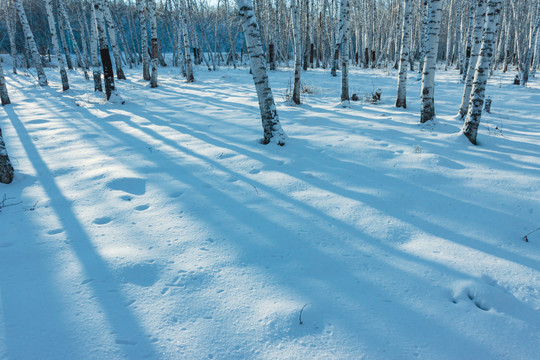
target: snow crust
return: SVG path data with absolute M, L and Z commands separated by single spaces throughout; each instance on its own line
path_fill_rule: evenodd
M 303 95 L 303 106 L 288 106 L 285 97 L 293 69 L 269 72 L 280 120 L 289 137 L 286 147 L 259 144 L 262 129 L 255 90 L 248 69 L 221 69 L 215 73 L 197 69 L 196 82 L 186 85 L 177 68 L 161 68 L 159 88 L 152 89 L 141 78 L 141 69 L 125 70 L 129 80 L 117 82 L 117 89 L 125 104 L 106 102 L 78 72 L 68 72 L 72 88 L 63 94 L 56 69 L 46 69 L 51 87 L 38 87 L 34 76 L 6 74 L 12 105 L 0 108 L 0 124 L 16 173 L 13 184 L 0 186 L 0 359 L 538 359 L 540 348 L 540 231 L 523 241 L 522 236 L 540 226 L 540 84 L 533 78 L 528 89 L 511 85 L 514 74 L 494 73 L 486 92 L 493 98 L 492 113 L 483 115 L 476 148 L 460 132 L 461 121 L 455 119 L 462 90 L 457 71 L 437 71 L 435 98 L 437 121 L 419 125 L 419 83 L 414 72 L 409 72 L 407 110 L 394 108 L 397 72 L 350 69 L 350 89 L 360 98 L 381 87 L 382 103 L 351 102 L 349 108 L 339 107 L 340 81 L 321 69 L 301 74 L 311 93 Z

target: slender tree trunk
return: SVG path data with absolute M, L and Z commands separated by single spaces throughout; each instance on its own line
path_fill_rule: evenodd
M 114 73 L 110 54 L 106 34 L 106 28 L 104 16 L 103 0 L 93 0 L 96 17 L 96 21 L 101 59 L 103 69 L 106 97 L 108 101 L 114 102 L 123 103 L 116 90 L 114 79 Z
M 536 39 L 538 32 L 540 28 L 540 1 L 537 1 L 536 22 L 530 38 L 529 43 L 528 49 L 525 58 L 525 62 L 523 68 L 521 85 L 525 87 L 528 81 L 530 68 L 532 60 L 532 55 L 535 47 Z
M 58 61 L 58 66 L 61 77 L 63 91 L 67 91 L 69 88 L 69 83 L 67 74 L 59 46 L 57 33 L 56 30 L 56 26 L 54 17 L 52 0 L 45 0 L 45 6 L 47 14 L 50 34 L 54 52 L 57 57 Z
M 350 0 L 341 0 L 340 7 L 340 18 L 342 18 L 343 31 L 342 44 L 341 60 L 342 65 L 341 74 L 341 104 L 346 107 L 349 106 L 349 83 L 348 74 L 349 52 L 349 31 L 350 9 Z
M 101 71 L 99 62 L 97 54 L 98 54 L 97 24 L 96 15 L 96 11 L 92 3 L 91 6 L 91 12 L 90 37 L 90 48 L 91 56 L 93 71 L 94 87 L 94 91 L 103 92 L 101 77 Z
M 34 36 L 29 25 L 27 18 L 26 13 L 23 6 L 22 0 L 16 0 L 17 11 L 23 30 L 31 55 L 33 65 L 36 69 L 38 76 L 38 81 L 40 86 L 47 86 L 48 82 L 42 65 L 40 55 L 38 51 L 37 46 L 34 39 Z
M 484 101 L 486 84 L 489 73 L 490 63 L 493 56 L 494 46 L 494 42 L 496 39 L 497 28 L 499 24 L 501 6 L 502 0 L 488 0 L 486 18 L 482 43 L 480 53 L 476 67 L 468 113 L 463 128 L 463 133 L 469 140 L 472 144 L 476 145 L 477 132 L 480 122 Z
M 12 182 L 14 175 L 14 171 L 6 149 L 5 143 L 3 139 L 2 131 L 0 127 L 0 183 L 8 184 Z
M 299 19 L 297 0 L 291 0 L 291 11 L 293 27 L 294 56 L 295 61 L 294 76 L 294 82 L 292 98 L 293 102 L 298 105 L 301 104 L 301 70 L 302 72 L 301 63 L 301 51 L 302 47 L 300 38 Z
M 66 28 L 74 51 L 76 56 L 77 61 L 79 68 L 84 66 L 80 49 L 74 35 L 70 20 L 68 13 L 65 8 L 64 4 L 64 0 L 57 0 L 62 18 L 64 19 Z M 86 70 L 85 68 L 85 77 L 87 77 Z M 80 32 L 83 32 L 82 28 Z
M 148 43 L 147 25 L 146 14 L 146 7 L 145 0 L 137 0 L 137 7 L 139 20 L 140 24 L 141 34 L 141 52 L 143 67 L 143 79 L 147 81 L 151 79 L 149 68 Z
M 1 62 L 0 63 L 0 98 L 2 106 L 7 105 L 11 103 L 10 98 L 9 98 L 6 84 L 3 70 Z
M 183 32 L 184 49 L 184 53 L 186 72 L 186 81 L 189 83 L 194 81 L 193 69 L 190 51 L 191 51 L 189 43 L 189 37 L 188 30 L 187 17 L 185 13 L 185 9 L 183 6 L 181 12 L 179 10 L 179 14 L 181 25 Z
M 151 76 L 150 83 L 152 88 L 158 87 L 158 69 L 159 57 L 158 36 L 157 25 L 156 4 L 155 0 L 148 0 L 148 5 L 150 21 L 151 29 Z
M 465 70 L 466 74 L 463 94 L 459 112 L 460 119 L 462 119 L 468 114 L 471 91 L 473 87 L 473 79 L 475 72 L 475 68 L 477 65 L 482 43 L 482 37 L 484 28 L 486 13 L 487 0 L 478 0 L 477 5 L 472 40 L 472 51 L 468 68 Z
M 4 10 L 5 20 L 8 32 L 8 36 L 10 44 L 10 51 L 13 65 L 12 69 L 14 74 L 17 74 L 17 57 L 16 40 L 16 36 L 15 29 L 16 31 L 15 12 L 13 7 L 13 3 L 11 0 L 6 3 Z
M 103 3 L 104 6 L 103 10 L 108 30 L 109 38 L 112 50 L 118 79 L 126 79 L 122 66 L 122 59 L 116 31 L 116 25 L 113 19 L 110 8 L 106 2 Z
M 397 97 L 395 107 L 401 107 L 406 108 L 406 86 L 408 66 L 410 46 L 410 42 L 411 8 L 410 4 L 411 0 L 404 0 L 404 17 L 402 29 L 402 37 L 400 54 L 399 69 L 399 75 L 397 93 Z
M 421 124 L 434 119 L 435 115 L 434 99 L 435 75 L 439 43 L 439 37 L 442 12 L 442 0 L 430 0 L 430 17 L 427 35 L 428 35 L 428 42 L 422 75 L 421 98 Z
M 348 30 L 348 23 L 347 26 L 343 23 L 344 19 L 342 15 L 341 13 L 339 19 L 337 36 L 335 42 L 333 54 L 334 54 L 332 66 L 331 71 L 331 75 L 333 76 L 337 76 L 337 70 L 339 58 L 340 50 L 341 47 L 343 42 L 343 37 L 345 33 L 346 27 L 347 27 Z
M 284 145 L 287 137 L 281 127 L 275 104 L 274 99 L 269 83 L 259 29 L 251 0 L 236 0 L 240 11 L 245 37 L 250 58 L 252 74 L 258 96 L 264 134 L 264 137 L 261 142 L 267 144 L 274 141 L 279 145 Z
M 80 31 L 82 44 L 83 54 L 83 63 L 84 69 L 85 79 L 89 79 L 88 73 L 89 67 L 89 62 L 88 58 L 89 56 L 88 51 L 88 47 L 87 34 L 91 37 L 89 33 L 86 17 L 82 18 L 81 9 L 77 6 L 77 11 L 78 21 L 80 25 Z
M 465 82 L 467 76 L 467 72 L 469 67 L 470 59 L 472 52 L 472 35 L 474 24 L 473 19 L 474 21 L 475 9 L 477 8 L 477 4 L 478 0 L 473 0 L 470 2 L 469 17 L 469 24 L 467 36 L 466 49 L 465 54 L 465 58 L 462 70 L 462 81 Z
M 73 68 L 70 51 L 66 38 L 65 33 L 64 21 L 61 16 L 58 17 L 59 23 L 59 30 L 60 38 L 62 46 L 66 60 L 66 62 L 68 69 L 72 70 Z

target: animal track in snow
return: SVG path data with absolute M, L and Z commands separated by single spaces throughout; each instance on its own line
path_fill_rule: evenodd
M 146 191 L 146 180 L 138 178 L 130 178 L 126 177 L 124 178 L 120 178 L 110 181 L 107 185 L 108 188 L 112 190 L 118 190 L 126 192 L 133 195 L 144 195 Z
M 54 235 L 62 233 L 64 230 L 60 228 L 58 229 L 51 230 L 46 233 L 49 235 Z
M 261 172 L 261 170 L 259 169 L 252 169 L 248 172 L 251 174 L 257 174 Z
M 148 209 L 151 206 L 148 204 L 143 204 L 145 205 L 140 205 L 136 207 L 135 206 L 135 210 L 139 211 L 143 211 Z
M 109 223 L 113 220 L 112 219 L 111 217 L 104 216 L 106 217 L 101 217 L 94 219 L 93 223 L 99 225 L 104 225 Z

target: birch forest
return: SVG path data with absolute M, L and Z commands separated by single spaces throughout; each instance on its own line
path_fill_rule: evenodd
M 0 359 L 539 359 L 540 331 L 540 0 L 0 0 Z

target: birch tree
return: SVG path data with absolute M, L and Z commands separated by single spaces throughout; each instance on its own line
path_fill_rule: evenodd
M 341 0 L 340 7 L 340 18 L 343 20 L 341 21 L 343 28 L 342 42 L 341 61 L 342 66 L 341 75 L 341 100 L 342 106 L 349 106 L 349 87 L 348 74 L 349 52 L 349 31 L 350 9 L 350 0 Z
M 294 71 L 294 81 L 292 99 L 294 103 L 298 105 L 301 104 L 301 99 L 300 95 L 301 89 L 301 75 L 302 67 L 301 52 L 302 46 L 300 38 L 299 19 L 297 0 L 291 0 L 291 12 L 293 28 L 294 57 L 295 64 Z
M 179 14 L 181 24 L 183 41 L 184 43 L 184 53 L 186 73 L 186 81 L 189 83 L 194 81 L 193 68 L 190 52 L 189 38 L 188 29 L 187 17 L 185 13 L 185 6 L 182 10 L 178 12 Z
M 100 52 L 104 78 L 106 97 L 108 101 L 123 103 L 116 90 L 114 80 L 114 73 L 110 54 L 106 34 L 106 29 L 103 6 L 103 0 L 93 0 L 96 19 L 96 26 L 98 35 Z
M 401 107 L 406 108 L 406 87 L 407 75 L 409 60 L 410 42 L 411 12 L 411 8 L 410 4 L 411 0 L 404 0 L 404 11 L 402 31 L 402 37 L 400 54 L 399 67 L 398 83 L 396 104 L 394 105 L 397 107 Z
M 143 67 L 143 79 L 149 82 L 150 78 L 149 66 L 148 49 L 147 21 L 146 16 L 146 6 L 144 0 L 137 0 L 136 5 L 137 3 L 137 8 L 138 16 L 140 24 L 141 36 L 141 52 Z
M 472 37 L 472 46 L 470 59 L 468 68 L 464 69 L 466 74 L 463 94 L 459 112 L 460 119 L 463 119 L 468 113 L 471 91 L 473 86 L 473 81 L 476 67 L 482 43 L 482 37 L 485 23 L 487 0 L 477 0 L 476 12 L 473 32 Z
M 14 74 L 17 74 L 17 58 L 16 39 L 16 35 L 15 31 L 16 25 L 14 14 L 13 3 L 12 1 L 6 1 L 4 9 L 5 20 L 8 33 L 8 36 L 10 44 L 10 51 L 13 65 L 12 69 Z
M 122 66 L 122 59 L 117 37 L 117 30 L 116 25 L 113 19 L 110 8 L 106 2 L 103 3 L 104 7 L 103 10 L 108 30 L 109 38 L 115 62 L 115 66 L 118 79 L 126 79 Z
M 101 71 L 99 62 L 97 54 L 98 54 L 98 44 L 97 33 L 96 16 L 96 12 L 95 7 L 91 3 L 91 13 L 90 36 L 90 50 L 92 63 L 94 84 L 94 91 L 103 92 L 101 77 Z
M 49 29 L 51 35 L 51 39 L 54 51 L 58 61 L 58 66 L 61 77 L 63 91 L 67 91 L 69 88 L 69 83 L 67 74 L 63 60 L 62 55 L 60 51 L 56 29 L 56 25 L 54 17 L 52 0 L 44 0 L 45 5 L 48 19 Z
M 258 97 L 264 136 L 261 142 L 264 144 L 274 142 L 281 146 L 285 144 L 287 138 L 281 127 L 271 88 L 270 88 L 265 61 L 264 53 L 261 42 L 260 32 L 255 14 L 253 8 L 252 0 L 236 0 L 241 18 L 250 59 L 252 74 Z
M 494 43 L 496 39 L 497 28 L 499 24 L 499 18 L 502 0 L 488 0 L 484 31 L 480 53 L 476 66 L 471 96 L 467 116 L 462 131 L 472 144 L 476 145 L 477 133 L 481 118 L 485 95 L 485 91 L 490 65 L 494 50 Z
M 12 182 L 14 175 L 14 170 L 8 155 L 3 137 L 1 127 L 0 130 L 0 183 L 8 184 Z
M 23 6 L 22 0 L 16 0 L 16 6 L 18 15 L 26 40 L 26 42 L 29 47 L 30 52 L 32 61 L 32 64 L 36 69 L 38 76 L 38 81 L 40 86 L 47 86 L 48 82 L 42 65 L 40 55 L 31 29 L 27 18 L 25 10 Z
M 6 84 L 3 70 L 1 61 L 0 64 L 0 98 L 2 106 L 7 105 L 11 103 L 10 98 L 9 98 Z
M 532 60 L 532 55 L 535 47 L 536 41 L 540 27 L 540 1 L 537 1 L 536 19 L 533 31 L 532 31 L 526 56 L 525 57 L 525 61 L 521 77 L 522 78 L 521 85 L 526 86 L 529 76 L 529 72 Z
M 69 37 L 77 59 L 78 67 L 83 68 L 85 73 L 85 78 L 87 76 L 86 71 L 80 50 L 77 42 L 74 35 L 69 15 L 65 8 L 64 0 L 57 0 L 61 16 L 64 20 Z
M 158 36 L 157 25 L 156 8 L 156 4 L 155 0 L 148 0 L 148 5 L 150 21 L 151 29 L 151 65 L 152 69 L 150 81 L 151 87 L 154 88 L 158 86 L 158 65 L 159 59 Z
M 434 119 L 435 115 L 434 99 L 434 95 L 436 63 L 438 53 L 439 41 L 439 36 L 441 24 L 442 8 L 442 0 L 430 0 L 430 12 L 428 29 L 427 34 L 428 37 L 426 51 L 422 75 L 421 96 L 421 123 Z
M 1 127 L 0 130 L 0 183 L 8 184 L 12 182 L 14 174 L 14 170 L 8 155 L 3 137 Z M 10 104 L 10 100 L 8 96 L 4 75 L 3 69 L 0 61 L 0 99 L 3 106 Z

